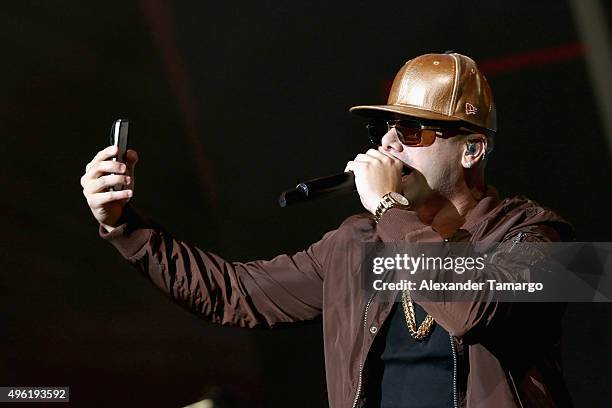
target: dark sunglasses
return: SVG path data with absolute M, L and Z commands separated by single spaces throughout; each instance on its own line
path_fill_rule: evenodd
M 450 126 L 427 124 L 414 120 L 374 120 L 369 122 L 366 126 L 368 130 L 371 142 L 376 146 L 380 146 L 384 135 L 393 128 L 396 132 L 398 139 L 402 144 L 415 147 L 424 146 L 428 146 L 434 143 L 436 137 L 439 137 L 444 135 L 449 137 L 461 134 L 473 133 L 474 131 L 464 127 L 459 128 Z

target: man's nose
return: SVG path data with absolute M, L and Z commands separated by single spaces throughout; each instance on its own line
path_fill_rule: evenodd
M 381 146 L 383 150 L 387 151 L 391 151 L 402 152 L 404 146 L 400 141 L 397 134 L 397 130 L 394 128 L 390 128 L 385 135 L 381 138 Z

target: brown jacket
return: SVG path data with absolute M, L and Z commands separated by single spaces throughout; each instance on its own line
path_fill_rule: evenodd
M 398 209 L 390 209 L 376 225 L 369 214 L 353 216 L 305 250 L 292 255 L 281 255 L 271 260 L 244 263 L 230 262 L 178 239 L 126 206 L 123 224 L 110 233 L 100 232 L 101 237 L 112 243 L 127 260 L 138 267 L 151 281 L 179 303 L 214 323 L 247 327 L 276 325 L 314 319 L 322 313 L 329 403 L 332 408 L 364 407 L 367 403 L 367 395 L 363 395 L 364 382 L 368 380 L 366 358 L 376 334 L 389 314 L 392 304 L 373 301 L 363 295 L 360 263 L 361 243 L 365 241 L 397 242 L 403 240 L 410 242 L 441 241 L 441 237 L 417 218 L 414 212 Z M 555 304 L 498 303 L 489 302 L 456 302 L 452 303 L 420 303 L 449 334 L 454 358 L 454 394 L 456 407 L 554 407 L 572 405 L 562 378 L 559 353 L 563 307 Z M 501 200 L 491 188 L 488 193 L 467 216 L 464 226 L 449 240 L 468 240 L 472 242 L 531 241 L 554 241 L 571 239 L 571 229 L 567 223 L 552 212 L 523 197 Z

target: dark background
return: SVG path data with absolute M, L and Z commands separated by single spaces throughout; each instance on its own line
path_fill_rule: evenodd
M 218 328 L 174 305 L 97 237 L 97 227 L 82 196 L 79 180 L 89 159 L 106 145 L 110 123 L 118 117 L 130 118 L 130 143 L 140 154 L 134 204 L 180 237 L 235 261 L 267 257 L 304 248 L 361 208 L 355 195 L 282 210 L 276 204 L 278 193 L 302 179 L 342 171 L 346 162 L 367 147 L 361 121 L 346 112 L 351 105 L 384 102 L 392 77 L 405 60 L 422 53 L 456 50 L 481 62 L 496 96 L 500 131 L 490 165 L 490 182 L 504 195 L 523 194 L 554 209 L 574 223 L 581 241 L 610 241 L 610 159 L 583 52 L 568 2 L 547 0 L 504 2 L 315 1 L 311 2 L 149 2 L 125 1 L 3 2 L 0 23 L 2 43 L 0 118 L 3 157 L 0 175 L 0 278 L 0 385 L 70 385 L 72 406 L 180 406 L 199 400 L 209 386 L 220 386 L 242 407 L 317 407 L 326 405 L 321 326 L 317 323 L 273 331 Z M 571 304 L 566 315 L 565 364 L 567 380 L 577 407 L 609 406 L 612 333 L 609 304 Z M 526 53 L 526 63 L 512 68 L 496 61 Z M 537 60 L 538 50 L 549 50 L 554 57 Z

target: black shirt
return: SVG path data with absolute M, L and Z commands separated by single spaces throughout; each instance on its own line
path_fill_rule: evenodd
M 418 341 L 411 336 L 407 326 L 401 302 L 396 302 L 373 344 L 367 363 L 367 406 L 373 408 L 398 408 L 453 407 L 453 383 L 454 367 L 452 347 L 449 334 L 439 324 L 435 324 L 426 340 Z M 425 311 L 415 302 L 414 306 L 418 327 L 426 317 Z

